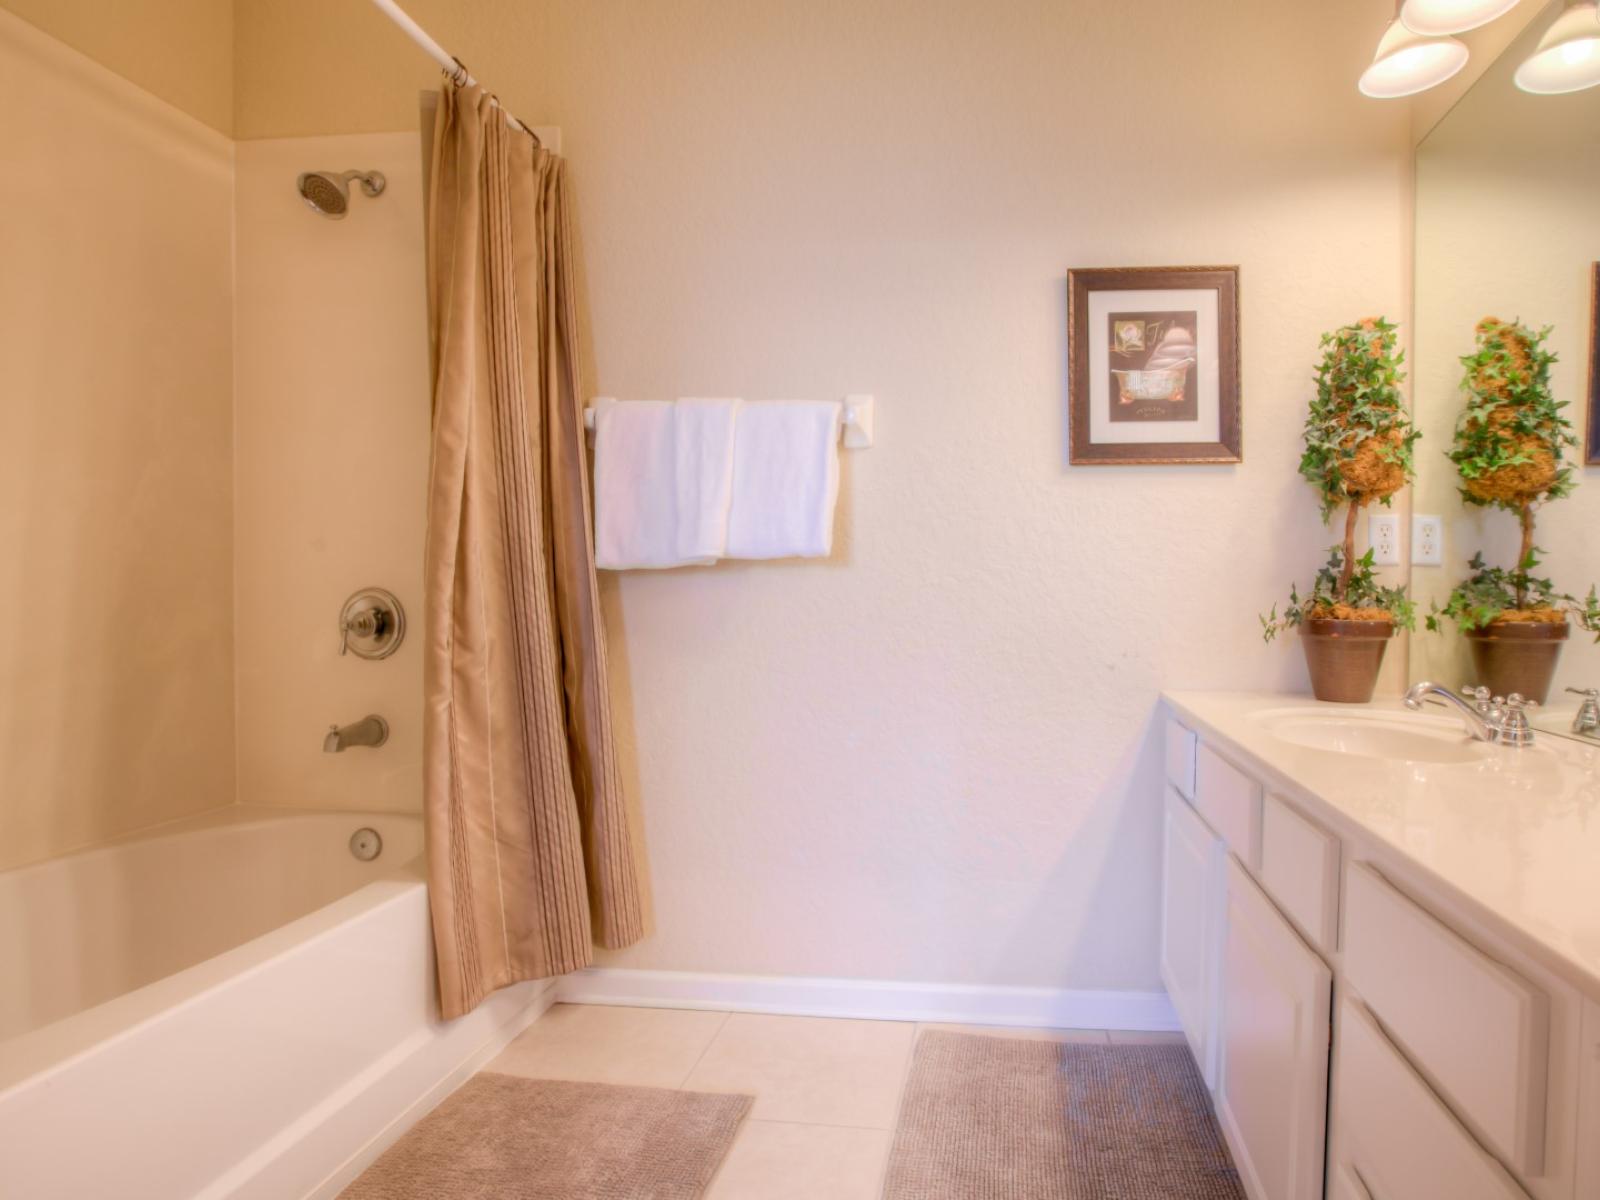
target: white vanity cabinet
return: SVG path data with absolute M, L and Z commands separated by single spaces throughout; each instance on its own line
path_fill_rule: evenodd
M 1332 975 L 1326 964 L 1307 946 L 1236 859 L 1229 858 L 1226 875 L 1226 927 L 1220 991 L 1222 998 L 1219 1045 L 1220 1072 L 1216 1096 L 1218 1115 L 1250 1195 L 1273 1200 L 1317 1200 L 1322 1197 Z
M 1510 930 L 1441 888 L 1409 854 L 1371 834 L 1296 781 L 1293 791 L 1238 744 L 1173 721 L 1166 738 L 1168 782 L 1164 792 L 1162 973 L 1249 1200 L 1600 1200 L 1600 1005 Z
M 1222 844 L 1176 790 L 1169 788 L 1166 795 L 1163 843 L 1164 864 L 1163 912 L 1160 967 L 1170 997 L 1208 1089 L 1216 1086 L 1216 1046 L 1215 1035 L 1218 946 L 1222 928 L 1221 879 L 1223 861 Z

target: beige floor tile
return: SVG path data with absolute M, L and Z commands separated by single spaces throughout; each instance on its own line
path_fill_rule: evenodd
M 1083 1030 L 931 1023 L 923 1023 L 918 1026 L 919 1031 L 938 1030 L 982 1035 L 1004 1038 L 1107 1045 L 1108 1036 L 1105 1030 Z
M 885 1130 L 747 1120 L 704 1200 L 877 1200 L 892 1134 Z
M 563 1004 L 553 1007 L 487 1065 L 486 1070 L 533 1077 L 625 1085 L 679 1088 L 726 1020 L 726 1013 Z
M 1129 1031 L 1113 1030 L 1108 1032 L 1112 1044 L 1144 1045 L 1155 1044 L 1184 1044 L 1186 1040 L 1182 1032 L 1170 1031 Z
M 695 1090 L 747 1093 L 756 1096 L 752 1117 L 759 1120 L 862 1127 L 887 1130 L 892 1128 L 915 1028 L 911 1023 L 778 1016 L 734 1013 L 729 1018 L 683 1086 Z

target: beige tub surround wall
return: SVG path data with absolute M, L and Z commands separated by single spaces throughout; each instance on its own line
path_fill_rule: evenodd
M 234 0 L 0 0 L 0 5 L 47 34 L 223 134 L 233 132 L 235 30 Z
M 0 129 L 0 358 L 7 366 L 6 398 L 0 413 L 0 733 L 0 868 L 234 800 L 232 632 L 232 145 L 226 139 L 8 13 L 0 13 L 0 77 L 8 82 Z
M 325 807 L 420 810 L 422 558 L 428 463 L 429 394 L 419 134 L 411 133 L 241 142 L 238 147 L 236 421 L 236 541 L 239 794 L 243 802 Z M 408 615 L 407 639 L 392 657 L 376 662 L 339 654 L 338 615 L 348 594 L 367 585 L 395 591 Z M 295 179 L 302 170 L 380 169 L 389 182 L 382 196 L 368 199 L 354 184 L 348 216 L 334 221 L 311 211 L 296 194 Z M 321 741 L 330 723 L 348 724 L 370 713 L 385 716 L 392 732 L 386 746 L 324 754 Z
M 874 449 L 846 457 L 834 559 L 625 575 L 608 584 L 614 691 L 652 868 L 656 932 L 608 962 L 624 967 L 1073 988 L 1156 988 L 1160 770 L 1153 716 L 1160 687 L 1306 688 L 1299 645 L 1261 646 L 1256 615 L 1310 576 L 1335 537 L 1295 469 L 1320 332 L 1374 311 L 1402 312 L 1411 141 L 1407 109 L 1368 102 L 1354 88 L 1388 0 L 1341 9 L 1279 3 L 1110 5 L 796 2 L 457 4 L 420 0 L 409 10 L 525 119 L 562 126 L 584 240 L 597 391 L 625 397 L 878 395 L 881 427 Z M 1241 264 L 1245 463 L 1235 468 L 1066 468 L 1066 271 L 1071 266 Z M 281 38 L 241 38 L 241 132 L 326 128 L 369 118 L 413 124 L 420 54 L 394 32 L 323 25 L 316 5 L 269 6 Z M 309 96 L 278 84 L 326 57 L 331 90 Z M 389 106 L 370 118 L 361 97 L 391 70 L 405 73 Z
M 1425 440 L 1419 445 L 1420 480 L 1416 495 L 1416 511 L 1442 514 L 1445 520 L 1444 566 L 1413 568 L 1418 599 L 1442 602 L 1465 576 L 1467 560 L 1480 548 L 1491 563 L 1511 567 L 1519 550 L 1520 533 L 1515 513 L 1462 504 L 1454 467 L 1445 457 L 1462 404 L 1460 357 L 1475 350 L 1473 327 L 1485 316 L 1520 320 L 1534 328 L 1554 326 L 1547 346 L 1560 357 L 1550 373 L 1556 398 L 1572 403 L 1567 412 L 1581 440 L 1586 425 L 1592 264 L 1600 259 L 1600 222 L 1596 222 L 1594 198 L 1600 191 L 1600 157 L 1592 132 L 1600 126 L 1600 89 L 1553 97 L 1528 95 L 1513 87 L 1510 77 L 1543 27 L 1532 28 L 1417 150 L 1417 341 L 1415 403 Z M 1600 579 L 1600 468 L 1584 467 L 1582 446 L 1567 451 L 1578 487 L 1570 498 L 1550 502 L 1537 513 L 1537 543 L 1544 551 L 1541 571 L 1565 591 L 1581 594 Z M 1471 679 L 1470 658 L 1464 640 L 1452 630 L 1414 639 L 1413 676 L 1455 684 Z M 1571 701 L 1561 688 L 1600 686 L 1600 646 L 1575 627 L 1561 659 L 1550 703 Z

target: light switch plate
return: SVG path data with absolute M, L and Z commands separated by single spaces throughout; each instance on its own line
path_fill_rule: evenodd
M 1442 542 L 1442 520 L 1441 516 L 1417 514 L 1412 517 L 1412 549 L 1411 560 L 1414 565 L 1442 566 L 1443 551 Z
M 1369 518 L 1368 543 L 1373 553 L 1374 565 L 1397 565 L 1401 562 L 1400 553 L 1399 518 L 1397 514 L 1385 512 L 1372 514 Z

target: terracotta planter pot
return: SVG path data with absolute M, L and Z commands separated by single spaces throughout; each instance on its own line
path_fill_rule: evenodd
M 1315 697 L 1319 700 L 1349 703 L 1365 703 L 1371 700 L 1386 649 L 1395 632 L 1395 626 L 1389 621 L 1314 619 L 1307 619 L 1301 626 L 1302 641 Z
M 1489 688 L 1494 695 L 1507 696 L 1514 692 L 1540 704 L 1546 703 L 1562 648 L 1569 635 L 1567 623 L 1531 622 L 1498 622 L 1466 633 L 1476 672 L 1475 684 Z

